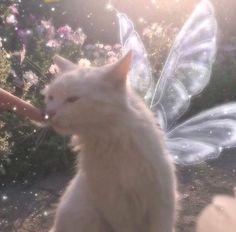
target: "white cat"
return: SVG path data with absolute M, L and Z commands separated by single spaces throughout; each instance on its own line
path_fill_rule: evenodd
M 166 151 L 163 144 L 163 134 L 157 126 L 152 114 L 142 101 L 134 94 L 126 83 L 128 72 L 131 64 L 132 55 L 130 51 L 128 54 L 115 64 L 97 68 L 88 68 L 82 69 L 69 61 L 59 56 L 55 56 L 55 62 L 60 70 L 58 77 L 44 90 L 46 110 L 50 117 L 50 122 L 54 129 L 60 133 L 79 136 L 81 151 L 79 158 L 79 167 L 77 173 L 67 188 L 65 194 L 61 199 L 57 210 L 54 225 L 50 232 L 173 232 L 176 210 L 176 183 L 174 169 L 170 156 Z

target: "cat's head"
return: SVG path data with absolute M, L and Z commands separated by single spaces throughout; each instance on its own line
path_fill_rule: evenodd
M 42 91 L 45 97 L 46 111 L 49 117 L 49 121 L 52 127 L 61 134 L 74 134 L 82 132 L 110 122 L 125 108 L 126 102 L 126 82 L 131 63 L 132 55 L 130 51 L 129 53 L 114 64 L 95 68 L 82 68 L 59 56 L 55 56 L 54 61 L 59 68 L 59 72 L 57 77 Z

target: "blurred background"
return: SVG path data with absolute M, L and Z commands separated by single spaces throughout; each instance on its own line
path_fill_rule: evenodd
M 113 62 L 120 56 L 119 33 L 116 15 L 114 8 L 125 13 L 133 20 L 135 27 L 141 36 L 149 54 L 153 75 L 158 78 L 175 37 L 199 1 L 195 0 L 129 0 L 123 1 L 115 0 L 111 1 L 107 0 L 33 0 L 9 1 L 5 0 L 0 3 L 0 67 L 1 71 L 0 78 L 1 87 L 29 101 L 39 107 L 43 107 L 42 98 L 39 91 L 54 77 L 55 69 L 52 62 L 53 55 L 57 53 L 83 65 L 100 65 Z M 65 169 L 73 166 L 74 158 L 71 154 L 67 145 L 69 138 L 62 138 L 56 135 L 49 129 L 41 129 L 9 112 L 3 112 L 0 116 L 0 180 L 5 181 L 13 179 L 38 176 Z M 236 28 L 235 24 L 236 18 L 236 2 L 232 0 L 212 0 L 216 13 L 216 17 L 219 25 L 218 44 L 218 53 L 212 76 L 212 81 L 200 96 L 196 97 L 193 101 L 190 109 L 185 118 L 200 111 L 221 103 L 236 100 L 236 93 L 235 89 L 236 83 Z
M 40 0 L 31 0 L 33 1 L 22 0 L 22 7 L 29 12 L 35 11 L 35 14 L 44 14 L 50 17 L 52 16 L 51 7 L 56 7 L 56 10 L 53 14 L 55 21 L 58 25 L 65 23 L 76 26 L 80 25 L 88 36 L 90 40 L 108 42 L 117 40 L 117 28 L 115 15 L 108 10 L 110 4 L 120 11 L 127 13 L 139 28 L 142 28 L 139 24 L 144 22 L 148 23 L 157 22 L 164 22 L 167 24 L 165 25 L 172 24 L 176 26 L 181 26 L 185 20 L 189 15 L 199 0 L 128 0 L 124 1 L 116 0 L 101 0 L 97 1 L 91 0 L 66 0 L 50 1 L 46 4 L 41 0 L 42 5 L 41 9 L 38 7 Z M 236 17 L 235 11 L 236 9 L 236 2 L 233 0 L 212 0 L 212 2 L 215 7 L 218 20 L 222 31 L 227 34 L 236 35 L 236 28 L 234 24 Z
M 39 91 L 55 77 L 56 69 L 51 59 L 57 53 L 83 66 L 94 65 L 98 66 L 114 62 L 121 56 L 121 50 L 116 13 L 111 9 L 116 9 L 127 14 L 132 20 L 144 43 L 148 52 L 148 57 L 151 63 L 153 76 L 158 79 L 175 37 L 199 1 L 195 0 L 51 0 L 1 0 L 0 5 L 0 87 L 30 102 L 38 107 L 43 109 L 43 99 Z M 17 231 L 22 232 L 47 231 L 52 221 L 47 210 L 56 202 L 68 180 L 74 172 L 76 156 L 71 151 L 69 144 L 69 138 L 56 135 L 50 128 L 41 128 L 11 112 L 0 112 L 0 231 L 8 232 Z M 193 99 L 190 109 L 182 118 L 187 118 L 192 115 L 216 105 L 236 100 L 236 0 L 212 0 L 219 26 L 218 41 L 218 51 L 210 83 L 201 94 Z M 182 220 L 179 225 L 179 231 L 184 232 L 193 231 L 196 216 L 201 209 L 215 192 L 220 193 L 226 190 L 230 193 L 234 186 L 236 174 L 235 165 L 235 156 L 231 154 L 209 164 L 205 164 L 195 167 L 178 167 L 180 184 L 183 195 L 179 194 L 184 203 Z

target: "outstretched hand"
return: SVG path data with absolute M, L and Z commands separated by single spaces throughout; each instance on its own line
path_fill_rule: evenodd
M 43 113 L 42 115 L 41 111 L 29 103 L 19 98 L 4 90 L 0 88 L 0 110 L 11 110 L 27 118 L 36 122 L 43 122 L 44 120 Z

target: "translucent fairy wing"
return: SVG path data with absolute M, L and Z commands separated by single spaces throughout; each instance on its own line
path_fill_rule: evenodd
M 122 47 L 122 51 L 124 54 L 131 50 L 132 50 L 133 54 L 133 61 L 131 70 L 129 74 L 129 80 L 132 87 L 135 90 L 142 96 L 146 99 L 148 98 L 148 92 L 151 86 L 152 82 L 152 77 L 151 70 L 146 50 L 138 33 L 135 31 L 134 26 L 131 20 L 126 15 L 122 13 L 118 13 L 119 26 L 120 30 L 120 39 Z
M 189 107 L 191 97 L 200 93 L 206 86 L 210 80 L 212 65 L 214 61 L 217 48 L 216 42 L 217 30 L 217 24 L 215 18 L 213 7 L 209 1 L 204 0 L 198 4 L 198 5 L 177 36 L 168 58 L 162 72 L 160 79 L 155 88 L 151 103 L 151 108 L 158 118 L 159 118 L 162 128 L 167 131 L 173 124 Z
M 190 119 L 184 122 L 166 134 L 166 140 L 167 146 L 173 155 L 176 163 L 184 165 L 190 165 L 200 163 L 209 159 L 217 158 L 221 153 L 224 148 L 230 148 L 236 146 L 236 103 L 231 103 L 222 105 L 201 113 Z

